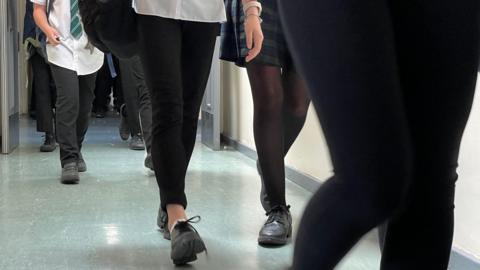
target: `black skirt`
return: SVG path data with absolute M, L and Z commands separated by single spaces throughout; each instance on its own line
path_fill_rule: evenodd
M 264 41 L 261 53 L 252 61 L 255 63 L 283 67 L 291 65 L 291 56 L 287 46 L 280 20 L 276 0 L 261 0 L 263 10 L 262 15 L 263 22 L 262 29 L 264 36 Z M 222 25 L 222 37 L 220 58 L 227 61 L 233 62 L 240 66 L 244 67 L 246 63 L 245 58 L 248 52 L 246 44 L 246 36 L 244 30 L 244 22 L 245 18 L 240 0 L 225 0 L 227 12 L 227 22 Z

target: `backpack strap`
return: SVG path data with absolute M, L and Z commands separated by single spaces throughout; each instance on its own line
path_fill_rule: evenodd
M 55 0 L 48 0 L 46 1 L 47 5 L 47 19 L 48 19 L 51 12 L 53 8 L 53 4 Z

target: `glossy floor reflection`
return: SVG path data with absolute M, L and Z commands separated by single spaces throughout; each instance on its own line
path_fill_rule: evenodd
M 9 156 L 0 156 L 0 269 L 174 269 L 169 257 L 169 243 L 162 238 L 155 225 L 158 202 L 158 190 L 154 177 L 147 175 L 143 165 L 144 152 L 128 150 L 128 144 L 120 140 L 117 131 L 118 118 L 95 119 L 89 132 L 83 153 L 88 166 L 88 172 L 81 175 L 80 185 L 67 186 L 59 183 L 58 149 L 53 153 L 42 153 L 38 151 L 41 135 L 34 132 L 34 122 L 22 119 L 21 147 Z M 258 200 L 259 182 L 253 161 L 234 151 L 214 152 L 198 143 L 188 174 L 187 189 L 190 215 L 201 215 L 203 219 L 197 226 L 209 249 L 209 257 L 203 256 L 187 269 L 240 269 L 286 269 L 291 262 L 293 245 L 270 249 L 259 247 L 256 243 L 257 233 L 265 219 Z M 343 270 L 378 269 L 379 257 L 375 235 L 369 235 L 339 268 Z M 289 181 L 287 185 L 288 201 L 291 205 L 295 229 L 310 193 Z

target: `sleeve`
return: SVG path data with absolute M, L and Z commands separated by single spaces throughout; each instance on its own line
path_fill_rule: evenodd
M 30 0 L 31 2 L 35 4 L 42 5 L 46 6 L 47 3 L 45 2 L 48 0 Z

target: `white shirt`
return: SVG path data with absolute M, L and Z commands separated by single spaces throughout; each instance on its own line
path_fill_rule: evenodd
M 135 9 L 138 14 L 156 16 L 179 20 L 201 22 L 222 22 L 226 21 L 226 12 L 223 0 L 134 0 L 133 3 Z
M 100 69 L 103 64 L 104 56 L 102 52 L 95 48 L 92 51 L 86 48 L 88 41 L 87 35 L 83 31 L 82 37 L 77 40 L 72 37 L 70 33 L 70 0 L 54 0 L 50 15 L 49 16 L 49 24 L 56 29 L 61 37 L 61 44 L 54 46 L 47 43 L 47 53 L 48 61 L 53 64 L 73 71 L 76 71 L 79 76 L 92 74 Z M 31 0 L 32 3 L 46 6 L 46 0 Z

